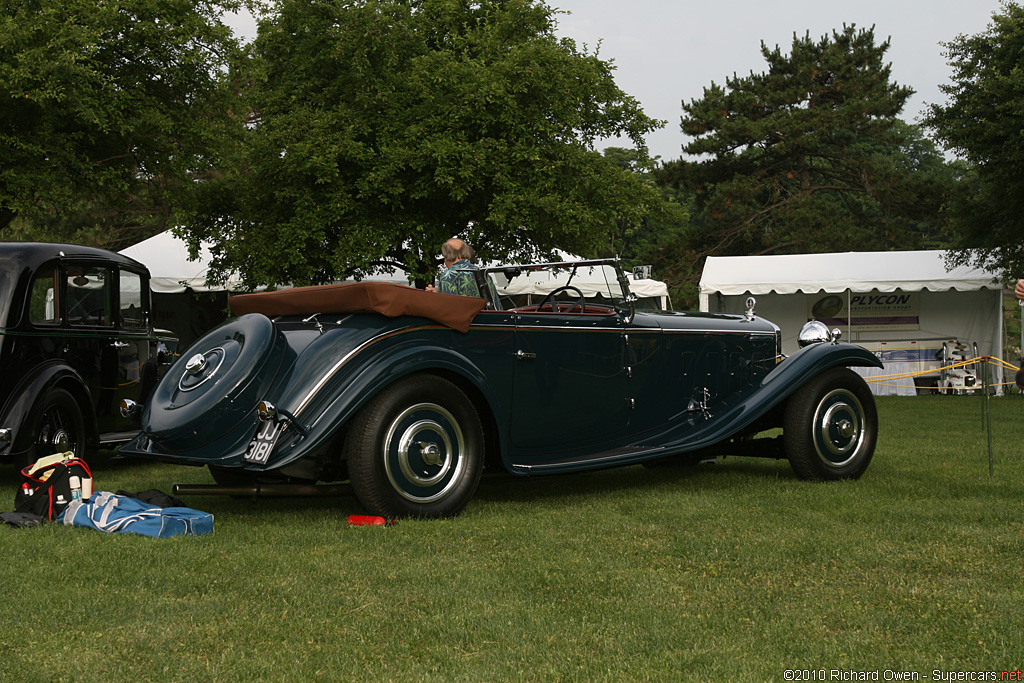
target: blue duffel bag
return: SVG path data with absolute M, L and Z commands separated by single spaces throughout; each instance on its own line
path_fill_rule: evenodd
M 66 507 L 57 520 L 65 525 L 86 527 L 109 533 L 130 533 L 159 538 L 164 538 L 182 535 L 201 535 L 213 532 L 214 518 L 212 514 L 184 507 L 156 507 L 136 499 L 102 491 L 94 494 L 88 502 L 74 501 Z

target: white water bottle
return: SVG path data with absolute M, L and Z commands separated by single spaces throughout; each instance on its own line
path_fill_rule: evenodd
M 82 489 L 80 477 L 73 475 L 68 479 L 71 492 L 72 501 L 81 501 L 82 497 Z

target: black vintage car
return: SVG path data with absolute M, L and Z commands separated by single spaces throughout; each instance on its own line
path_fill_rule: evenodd
M 365 509 L 380 515 L 444 516 L 458 513 L 473 495 L 485 464 L 523 476 L 728 454 L 788 458 L 799 477 L 828 480 L 860 477 L 872 458 L 878 429 L 874 402 L 865 382 L 848 366 L 880 366 L 878 359 L 864 348 L 841 342 L 820 323 L 810 324 L 803 334 L 804 349 L 785 359 L 779 329 L 750 310 L 744 315 L 638 311 L 617 260 L 492 267 L 473 272 L 481 298 L 432 293 L 390 283 L 357 283 L 236 296 L 229 301 L 237 317 L 197 341 L 166 374 L 141 412 L 143 431 L 120 452 L 209 468 L 220 486 L 211 491 L 243 496 L 315 489 L 319 482 L 347 482 Z M 561 272 L 538 301 L 511 301 L 517 280 L 544 272 Z M 582 291 L 573 276 L 585 268 L 614 274 L 606 291 Z M 199 493 L 202 486 L 180 487 L 178 493 Z
M 145 399 L 156 384 L 162 369 L 172 362 L 177 343 L 171 334 L 155 332 L 151 323 L 149 273 L 143 264 L 109 251 L 66 244 L 34 243 L 0 243 L 0 459 L 23 465 L 47 454 L 70 451 L 82 456 L 87 448 L 124 442 L 138 432 L 138 421 L 123 417 L 117 407 L 122 398 Z

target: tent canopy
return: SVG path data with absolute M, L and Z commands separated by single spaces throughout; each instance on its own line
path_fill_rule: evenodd
M 1003 286 L 995 273 L 971 267 L 959 267 L 946 271 L 944 250 L 890 252 L 857 252 L 768 256 L 708 257 L 700 284 L 700 309 L 706 311 L 737 314 L 744 312 L 749 295 L 756 297 L 756 313 L 780 326 L 784 354 L 798 351 L 797 335 L 807 320 L 816 319 L 840 328 L 844 340 L 863 345 L 878 354 L 892 374 L 909 370 L 929 372 L 940 367 L 936 357 L 945 342 L 954 341 L 977 347 L 981 355 L 1003 356 Z
M 124 255 L 132 258 L 146 265 L 150 272 L 152 291 L 160 293 L 175 293 L 184 292 L 187 288 L 197 292 L 236 290 L 241 288 L 241 279 L 233 274 L 225 284 L 211 287 L 206 284 L 208 263 L 212 256 L 208 244 L 202 243 L 198 260 L 190 260 L 187 244 L 169 230 L 120 251 Z
M 825 292 L 866 291 L 892 292 L 898 289 L 905 291 L 973 291 L 981 289 L 1003 289 L 995 274 L 980 269 L 962 266 L 947 272 L 944 259 L 947 252 L 939 250 L 895 252 L 858 252 L 786 255 L 724 257 L 708 257 L 700 283 L 701 305 L 705 309 L 706 297 L 712 293 L 731 295 L 777 293 L 781 294 Z

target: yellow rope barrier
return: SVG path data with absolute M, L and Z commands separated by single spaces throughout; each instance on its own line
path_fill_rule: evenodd
M 961 368 L 983 362 L 1017 372 L 1020 368 L 1006 361 L 990 356 L 979 356 L 974 358 L 939 368 L 923 371 L 885 375 L 873 376 L 869 378 L 865 378 L 865 382 L 874 384 L 887 380 L 910 378 L 933 374 L 940 371 Z M 1015 383 L 1012 382 L 997 384 L 990 384 L 987 386 L 1007 386 Z M 882 386 L 897 386 L 899 385 L 882 384 Z

